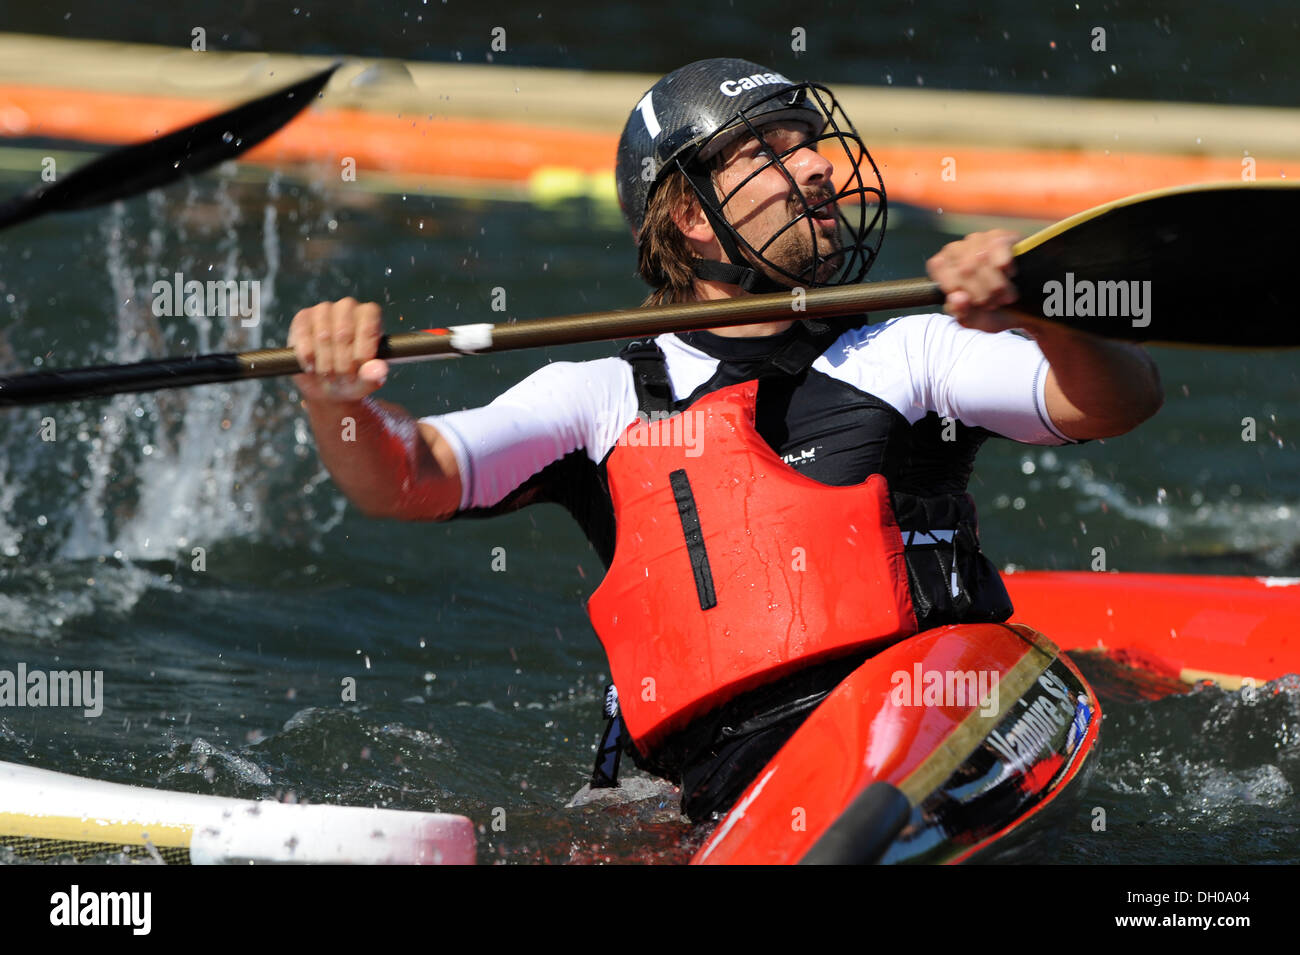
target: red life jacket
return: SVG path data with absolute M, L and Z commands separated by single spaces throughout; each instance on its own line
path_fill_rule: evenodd
M 617 527 L 616 551 L 605 578 L 587 603 L 590 618 L 608 656 L 624 722 L 643 755 L 694 718 L 744 692 L 799 668 L 860 649 L 880 648 L 917 631 L 901 535 L 893 513 L 887 481 L 879 474 L 854 487 L 827 486 L 801 475 L 782 461 L 755 429 L 757 380 L 717 390 L 670 418 L 631 424 L 605 462 Z

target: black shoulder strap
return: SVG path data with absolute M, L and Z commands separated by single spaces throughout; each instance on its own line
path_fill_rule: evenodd
M 762 377 L 769 375 L 797 375 L 805 371 L 843 333 L 864 323 L 866 316 L 858 315 L 846 318 L 810 319 L 800 321 L 796 327 L 796 333 L 788 343 L 767 359 L 755 377 Z
M 672 389 L 666 366 L 665 356 L 653 340 L 639 340 L 628 343 L 618 356 L 633 365 L 633 376 L 639 411 L 649 414 L 653 412 L 670 413 L 674 405 Z
M 865 324 L 866 316 L 860 314 L 849 317 L 801 320 L 792 339 L 766 359 L 752 378 L 776 376 L 797 376 L 806 370 L 844 332 Z M 618 356 L 631 363 L 639 410 L 645 413 L 672 413 L 676 407 L 663 351 L 651 339 L 631 341 Z

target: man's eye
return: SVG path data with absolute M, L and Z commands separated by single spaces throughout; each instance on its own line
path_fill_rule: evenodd
M 765 140 L 766 146 L 774 153 L 778 155 L 794 146 L 799 140 L 798 138 L 781 136 L 770 138 Z

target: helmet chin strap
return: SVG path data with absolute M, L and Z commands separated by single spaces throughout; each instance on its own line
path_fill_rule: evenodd
M 788 287 L 778 284 L 762 273 L 752 268 L 714 260 L 694 259 L 692 263 L 692 270 L 698 278 L 708 281 L 715 281 L 737 286 L 747 292 L 758 293 L 789 291 Z
M 764 273 L 750 266 L 735 264 L 746 261 L 736 241 L 732 228 L 721 216 L 717 194 L 708 172 L 683 169 L 701 201 L 701 206 L 730 262 L 700 259 L 693 260 L 692 267 L 696 276 L 707 281 L 716 281 L 738 286 L 747 292 L 760 293 L 789 291 L 790 287 L 776 282 Z

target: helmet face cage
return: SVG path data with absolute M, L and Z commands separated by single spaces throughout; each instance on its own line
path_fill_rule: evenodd
M 684 158 L 678 160 L 716 230 L 720 227 L 730 235 L 718 238 L 735 258 L 734 242 L 753 263 L 797 285 L 816 287 L 860 283 L 876 260 L 885 233 L 887 214 L 885 187 L 877 165 L 830 90 L 820 84 L 802 83 L 779 91 L 737 112 L 737 124 L 728 126 L 700 143 L 693 156 L 708 152 L 710 144 L 719 137 L 734 138 L 739 128 L 756 138 L 769 160 L 719 198 L 712 176 Z M 750 181 L 774 166 L 785 176 L 796 202 L 795 215 L 757 247 L 740 235 L 727 214 L 727 207 Z M 807 147 L 827 155 L 841 184 L 829 183 L 830 196 L 810 202 L 785 165 L 785 159 Z M 813 114 L 820 114 L 821 129 L 778 154 L 764 139 L 760 127 L 794 115 L 778 105 L 799 105 L 798 112 L 809 114 L 798 122 L 813 122 Z M 764 253 L 791 229 L 808 229 L 812 253 L 811 266 L 799 275 L 770 260 Z M 827 205 L 834 208 L 841 242 L 838 249 L 824 253 L 819 244 L 818 226 L 813 214 Z M 819 280 L 829 266 L 831 274 Z

